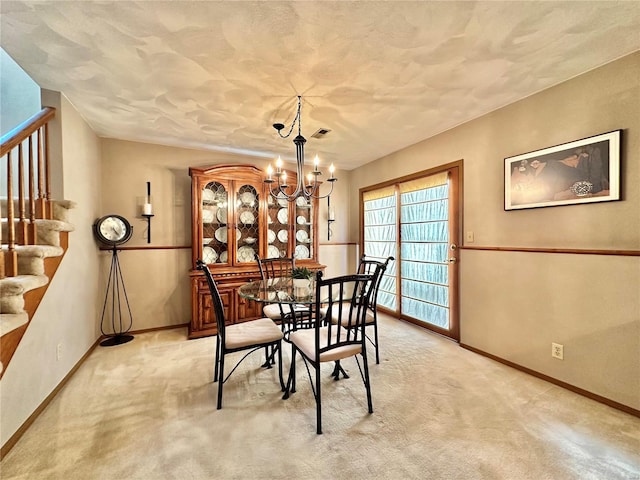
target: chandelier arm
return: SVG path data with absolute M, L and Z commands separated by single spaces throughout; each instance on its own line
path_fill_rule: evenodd
M 278 133 L 281 138 L 288 138 L 291 134 L 295 126 L 297 120 L 298 126 L 298 135 L 300 135 L 301 129 L 301 96 L 298 96 L 298 102 L 297 111 L 296 115 L 292 121 L 289 132 L 285 135 L 282 135 L 281 131 L 279 130 L 278 129 Z

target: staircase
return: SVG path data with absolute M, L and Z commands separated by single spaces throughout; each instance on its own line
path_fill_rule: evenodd
M 75 205 L 69 201 L 55 201 L 50 199 L 47 124 L 54 116 L 56 110 L 45 108 L 33 117 L 2 137 L 1 151 L 4 195 L 0 197 L 1 226 L 0 231 L 1 246 L 0 259 L 0 379 L 6 369 L 68 247 L 68 233 L 75 229 L 68 221 L 68 213 Z

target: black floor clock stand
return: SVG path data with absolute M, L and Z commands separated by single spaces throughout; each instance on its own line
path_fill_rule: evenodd
M 117 249 L 115 245 L 112 248 L 112 258 L 108 282 L 106 290 L 105 300 L 103 305 L 101 321 L 101 333 L 108 338 L 100 343 L 101 346 L 111 346 L 123 344 L 133 340 L 133 335 L 126 335 L 132 325 L 132 316 L 119 262 Z M 109 302 L 111 313 L 111 326 L 114 333 L 108 334 L 104 330 L 105 315 Z M 123 304 L 122 300 L 124 300 L 129 318 L 126 328 L 123 323 Z

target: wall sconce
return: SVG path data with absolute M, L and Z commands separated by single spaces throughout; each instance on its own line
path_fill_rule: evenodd
M 147 243 L 151 243 L 151 231 L 150 227 L 151 223 L 151 219 L 154 215 L 153 214 L 153 210 L 151 192 L 150 182 L 147 182 L 147 193 L 144 199 L 144 202 L 142 206 L 142 217 L 145 217 L 147 220 Z
M 327 197 L 327 226 L 328 240 L 330 240 L 332 235 L 332 231 L 331 228 L 332 224 L 335 220 L 335 212 L 333 207 L 331 207 L 330 202 L 330 197 Z

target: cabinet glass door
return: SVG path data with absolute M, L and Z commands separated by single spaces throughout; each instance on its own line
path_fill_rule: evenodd
M 201 197 L 202 207 L 202 258 L 207 264 L 222 263 L 228 263 L 227 239 L 228 235 L 228 193 L 227 189 L 223 184 L 216 182 L 209 182 L 203 188 Z
M 287 257 L 289 254 L 289 233 L 290 229 L 289 224 L 290 220 L 289 207 L 289 202 L 282 196 L 275 198 L 269 194 L 268 203 L 268 219 L 267 242 L 267 258 Z
M 313 218 L 313 203 L 303 197 L 298 197 L 294 205 L 295 217 L 291 220 L 294 227 L 293 231 L 295 235 L 294 244 L 294 256 L 296 260 L 306 260 L 314 257 L 313 246 L 313 238 L 315 233 L 313 230 L 314 225 Z
M 235 238 L 237 250 L 236 257 L 238 263 L 244 263 L 255 262 L 255 254 L 260 251 L 260 222 L 259 209 L 260 201 L 259 194 L 253 185 L 246 184 L 240 186 L 236 193 L 236 225 Z

